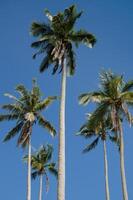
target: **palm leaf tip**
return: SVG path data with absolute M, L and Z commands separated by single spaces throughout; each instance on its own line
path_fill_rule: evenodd
M 44 9 L 46 10 L 44 11 L 47 18 L 51 21 L 53 20 L 53 16 L 52 15 L 48 9 Z
M 36 118 L 38 118 L 38 122 L 41 127 L 42 125 L 42 127 L 47 129 L 51 135 L 52 136 L 54 137 L 56 135 L 56 131 L 54 127 L 52 126 L 50 122 L 46 120 L 40 115 Z
M 87 145 L 83 151 L 83 153 L 86 153 L 93 149 L 97 146 L 99 139 L 99 137 L 97 137 L 91 144 Z
M 83 93 L 85 94 L 81 94 L 78 98 L 80 106 L 81 105 L 87 105 L 89 101 L 89 98 L 88 93 Z

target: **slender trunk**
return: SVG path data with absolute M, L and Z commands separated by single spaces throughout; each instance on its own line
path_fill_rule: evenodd
M 29 136 L 28 152 L 28 169 L 27 184 L 27 200 L 31 200 L 31 136 Z
M 39 195 L 39 200 L 42 200 L 42 191 L 43 179 L 43 175 L 41 173 L 40 178 L 40 182 Z
M 124 156 L 124 147 L 123 132 L 121 122 L 119 122 L 120 139 L 120 164 L 121 176 L 122 186 L 123 196 L 123 200 L 128 200 L 128 194 L 127 189 L 126 178 L 125 171 Z
M 106 200 L 110 200 L 109 186 L 108 173 L 108 166 L 107 155 L 106 144 L 106 140 L 103 140 L 104 152 L 104 168 L 105 178 L 105 182 L 106 196 Z
M 60 123 L 59 137 L 59 141 L 58 163 L 58 184 L 57 199 L 60 200 L 65 200 L 65 105 L 66 87 L 66 60 L 64 59 L 63 65 L 62 80 L 61 93 L 60 108 L 59 125 Z

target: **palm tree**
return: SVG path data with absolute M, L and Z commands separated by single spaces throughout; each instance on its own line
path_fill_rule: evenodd
M 28 147 L 28 162 L 27 193 L 27 200 L 31 200 L 31 148 L 31 137 L 33 125 L 35 125 L 38 121 L 38 125 L 48 130 L 51 135 L 54 136 L 56 132 L 54 128 L 49 121 L 46 120 L 41 113 L 44 110 L 57 98 L 55 96 L 47 97 L 46 99 L 42 100 L 41 99 L 41 94 L 40 90 L 35 81 L 33 81 L 33 86 L 31 91 L 27 90 L 24 85 L 19 85 L 16 87 L 16 91 L 18 92 L 20 96 L 18 97 L 14 96 L 10 94 L 4 94 L 7 96 L 12 99 L 13 99 L 14 103 L 6 104 L 2 106 L 2 109 L 7 110 L 7 114 L 1 114 L 0 117 L 0 121 L 11 121 L 15 120 L 16 121 L 16 125 L 7 133 L 4 139 L 4 143 L 5 142 L 11 139 L 19 133 L 20 133 L 19 137 L 18 138 L 17 145 L 21 145 L 24 149 L 27 145 Z
M 99 118 L 99 116 L 97 116 L 97 112 L 94 111 L 92 114 L 89 114 L 89 118 L 88 118 L 86 123 L 81 127 L 77 135 L 79 135 L 83 136 L 87 139 L 91 139 L 92 137 L 96 138 L 90 143 L 92 144 L 87 145 L 83 151 L 84 153 L 88 152 L 93 149 L 97 146 L 101 138 L 102 142 L 103 141 L 104 159 L 104 164 L 105 182 L 106 200 L 110 200 L 109 186 L 108 173 L 108 167 L 106 142 L 108 135 L 111 139 L 115 138 L 111 135 L 110 136 L 108 131 L 109 131 L 111 127 L 110 120 L 109 118 L 105 119 Z
M 114 74 L 110 72 L 103 71 L 100 75 L 101 81 L 101 87 L 102 88 L 97 91 L 82 94 L 79 98 L 80 103 L 85 105 L 91 101 L 91 102 L 95 102 L 99 103 L 99 105 L 97 109 L 97 115 L 102 116 L 110 115 L 114 131 L 115 131 L 120 141 L 120 162 L 121 176 L 122 184 L 123 198 L 124 200 L 128 200 L 128 195 L 127 188 L 125 171 L 124 158 L 124 146 L 123 135 L 122 120 L 124 116 L 129 122 L 131 125 L 131 115 L 129 111 L 129 105 L 132 105 L 133 101 L 133 90 L 132 92 L 133 86 L 133 80 L 126 82 L 123 80 L 123 76 L 119 76 Z
M 95 37 L 91 34 L 84 30 L 80 29 L 79 31 L 75 31 L 74 27 L 77 20 L 82 14 L 82 12 L 77 12 L 75 5 L 73 5 L 61 12 L 56 15 L 52 16 L 50 12 L 46 9 L 46 16 L 48 17 L 49 23 L 43 23 L 33 22 L 31 28 L 31 32 L 34 36 L 38 38 L 38 40 L 32 43 L 31 47 L 38 49 L 37 54 L 36 52 L 33 56 L 34 59 L 38 54 L 43 54 L 44 56 L 40 66 L 40 72 L 44 72 L 53 63 L 53 73 L 54 75 L 57 71 L 62 72 L 61 94 L 60 109 L 60 117 L 59 121 L 60 126 L 59 135 L 59 142 L 58 165 L 58 200 L 65 200 L 65 107 L 66 85 L 66 81 L 67 71 L 71 75 L 73 75 L 75 70 L 75 54 L 73 48 L 74 43 L 77 47 L 81 43 L 85 44 L 92 48 L 96 41 Z
M 49 172 L 53 174 L 57 177 L 57 170 L 55 166 L 56 166 L 56 163 L 52 162 L 50 162 L 52 158 L 53 148 L 51 145 L 47 145 L 46 148 L 43 144 L 43 146 L 41 146 L 39 150 L 33 154 L 31 156 L 31 160 L 32 174 L 31 174 L 33 179 L 37 179 L 36 178 L 38 175 L 40 178 L 40 183 L 39 196 L 39 200 L 42 200 L 43 177 L 45 176 L 46 180 L 46 191 L 48 191 L 49 181 L 48 175 L 47 173 Z M 28 155 L 24 157 L 24 160 L 28 161 Z

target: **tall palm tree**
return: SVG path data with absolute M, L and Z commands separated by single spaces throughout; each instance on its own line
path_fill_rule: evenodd
M 31 160 L 32 174 L 31 174 L 33 179 L 36 179 L 38 175 L 40 178 L 40 183 L 39 196 L 39 200 L 42 200 L 43 183 L 43 178 L 45 175 L 46 181 L 46 191 L 48 191 L 49 183 L 48 172 L 49 172 L 53 174 L 57 177 L 57 170 L 55 166 L 56 166 L 56 163 L 52 162 L 50 162 L 52 158 L 53 148 L 51 145 L 43 146 L 45 145 L 41 146 L 39 150 L 33 154 L 31 156 Z M 24 159 L 27 163 L 28 159 L 28 155 L 27 154 L 24 158 Z
M 71 75 L 73 75 L 75 70 L 75 54 L 73 48 L 74 43 L 77 47 L 81 43 L 85 44 L 92 48 L 96 41 L 95 37 L 91 34 L 84 30 L 80 29 L 79 31 L 75 31 L 75 24 L 78 18 L 80 18 L 83 12 L 77 12 L 75 5 L 73 5 L 61 12 L 57 13 L 57 15 L 52 16 L 50 12 L 46 9 L 46 15 L 49 21 L 48 23 L 43 23 L 33 22 L 31 28 L 31 32 L 34 36 L 38 38 L 38 40 L 32 43 L 31 47 L 38 49 L 37 54 L 36 52 L 33 56 L 34 59 L 38 54 L 43 54 L 44 57 L 40 66 L 40 72 L 44 72 L 53 63 L 53 73 L 54 75 L 57 71 L 62 72 L 61 94 L 60 109 L 60 119 L 59 142 L 58 165 L 58 192 L 57 196 L 58 200 L 65 200 L 65 113 L 66 81 L 67 71 Z
M 7 114 L 0 114 L 0 121 L 6 121 L 4 120 L 10 121 L 14 120 L 16 121 L 16 125 L 7 133 L 4 139 L 4 143 L 5 142 L 11 139 L 19 133 L 20 133 L 19 137 L 18 138 L 17 144 L 22 146 L 24 149 L 27 145 L 28 147 L 28 162 L 27 193 L 27 200 L 31 200 L 31 139 L 32 129 L 34 125 L 38 122 L 38 125 L 48 130 L 51 135 L 54 136 L 56 132 L 54 128 L 49 121 L 46 120 L 41 113 L 44 110 L 57 98 L 55 96 L 47 97 L 46 99 L 42 100 L 41 98 L 41 94 L 40 90 L 35 81 L 33 81 L 33 86 L 31 91 L 27 90 L 24 85 L 18 85 L 15 90 L 19 93 L 19 97 L 14 96 L 10 94 L 4 94 L 7 96 L 12 99 L 13 99 L 14 103 L 6 104 L 2 106 L 2 109 L 7 110 Z
M 110 115 L 113 127 L 117 135 L 117 139 L 118 137 L 120 141 L 120 162 L 121 176 L 122 184 L 123 198 L 124 200 L 128 200 L 128 195 L 127 188 L 125 171 L 124 158 L 124 146 L 123 135 L 122 120 L 124 116 L 129 122 L 131 125 L 131 115 L 129 111 L 129 106 L 132 105 L 133 101 L 133 90 L 132 92 L 133 86 L 133 80 L 126 82 L 123 80 L 123 76 L 119 76 L 114 74 L 110 72 L 103 71 L 100 75 L 101 81 L 101 88 L 97 91 L 82 94 L 79 98 L 80 103 L 85 105 L 91 101 L 91 102 L 95 102 L 99 103 L 99 105 L 97 109 L 97 113 L 99 116 L 103 116 Z
M 111 139 L 115 138 L 111 135 L 109 135 L 110 128 L 112 127 L 110 123 L 110 119 L 109 118 L 105 119 L 99 118 L 99 116 L 97 116 L 97 112 L 94 111 L 92 114 L 89 114 L 89 118 L 88 118 L 86 123 L 81 127 L 77 135 L 79 135 L 83 136 L 87 139 L 91 139 L 92 137 L 96 138 L 90 143 L 92 144 L 87 145 L 83 151 L 84 153 L 88 152 L 93 149 L 97 146 L 100 140 L 100 138 L 103 143 L 104 157 L 104 164 L 105 182 L 106 200 L 110 200 L 109 186 L 108 173 L 108 167 L 106 142 L 108 135 Z

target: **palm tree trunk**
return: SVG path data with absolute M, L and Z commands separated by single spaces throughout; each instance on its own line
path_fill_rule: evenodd
M 123 132 L 121 122 L 119 122 L 120 139 L 120 164 L 121 176 L 122 186 L 123 196 L 123 200 L 128 200 L 128 194 L 127 189 L 126 178 L 125 171 L 124 156 L 124 147 Z
M 65 105 L 66 87 L 66 59 L 64 59 L 63 64 L 62 79 L 61 92 L 60 109 L 59 123 L 60 125 L 59 136 L 58 159 L 58 184 L 57 199 L 60 200 L 65 200 Z
M 28 169 L 27 184 L 27 200 L 31 200 L 31 137 L 29 136 L 28 152 Z
M 39 200 L 42 200 L 42 191 L 43 179 L 43 175 L 41 173 L 40 178 L 40 183 L 39 196 Z
M 108 173 L 108 168 L 107 155 L 106 144 L 106 140 L 103 140 L 104 154 L 104 168 L 105 178 L 105 182 L 106 196 L 106 200 L 110 200 L 109 186 Z

